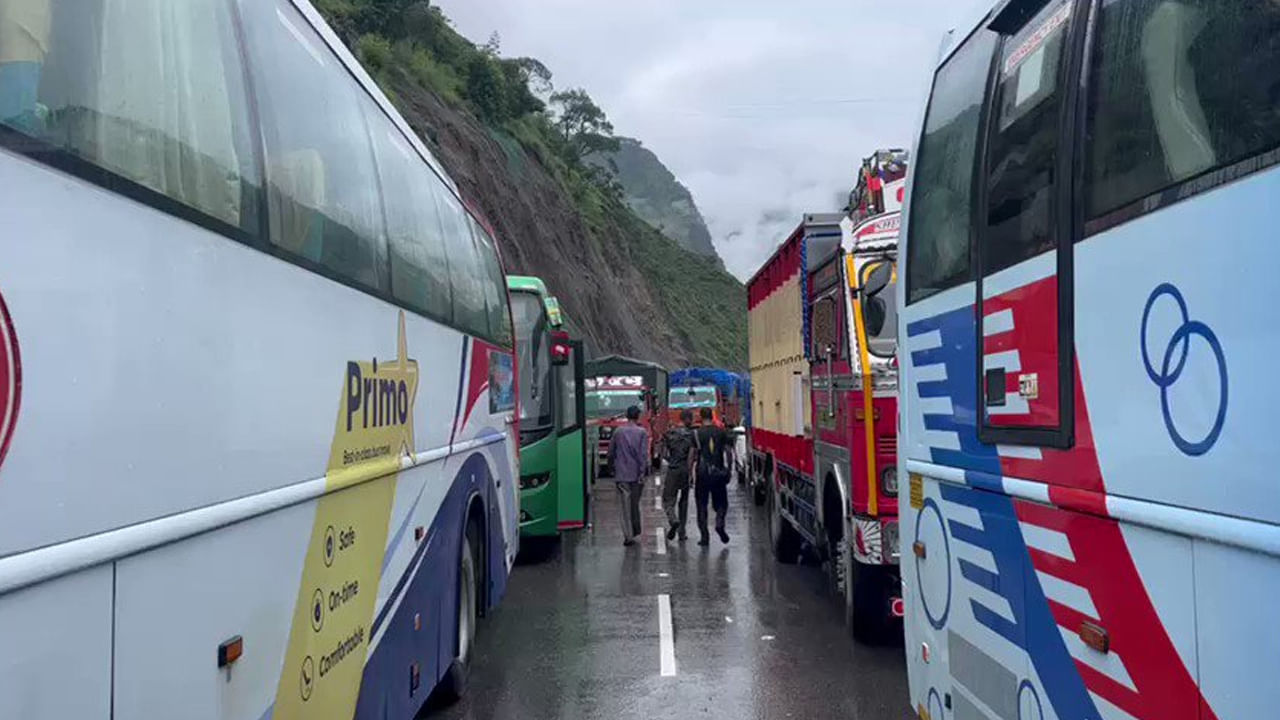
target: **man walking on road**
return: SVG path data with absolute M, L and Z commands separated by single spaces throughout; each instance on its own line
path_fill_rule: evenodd
M 731 451 L 729 438 L 722 428 L 714 424 L 711 408 L 701 408 L 700 413 L 702 426 L 695 431 L 695 443 L 697 450 L 695 496 L 698 524 L 700 535 L 699 545 L 705 546 L 709 544 L 707 503 L 709 499 L 716 514 L 715 526 L 718 537 L 726 544 L 730 539 L 725 528 L 725 516 L 727 512 L 727 488 L 729 481 L 729 468 L 726 455 Z
M 664 437 L 665 457 L 667 461 L 666 476 L 662 486 L 662 505 L 668 519 L 669 527 L 666 536 L 668 541 L 673 540 L 678 533 L 680 540 L 687 540 L 688 499 L 691 471 L 696 458 L 696 449 L 693 430 L 693 415 L 691 410 L 685 409 L 680 413 L 681 425 L 669 429 Z
M 638 423 L 641 414 L 640 407 L 632 405 L 626 411 L 628 423 L 618 428 L 611 437 L 608 452 L 609 466 L 614 469 L 615 481 L 621 503 L 621 518 L 625 546 L 634 545 L 641 532 L 640 501 L 649 464 L 649 435 L 647 430 Z

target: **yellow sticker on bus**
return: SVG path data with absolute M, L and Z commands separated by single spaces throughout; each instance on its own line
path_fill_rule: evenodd
M 408 357 L 404 313 L 400 312 L 397 357 L 393 362 L 350 361 L 347 365 L 326 475 L 326 494 L 319 499 L 296 601 L 283 670 L 277 688 L 273 717 L 280 720 L 297 718 L 347 720 L 354 714 L 365 661 L 401 457 L 414 454 L 413 411 L 419 379 L 418 363 Z

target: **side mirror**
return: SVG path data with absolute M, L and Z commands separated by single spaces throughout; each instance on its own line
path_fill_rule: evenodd
M 872 296 L 865 299 L 862 305 L 866 334 L 870 336 L 879 336 L 883 330 L 886 320 L 886 304 L 883 298 Z
M 552 335 L 551 356 L 553 365 L 559 366 L 568 365 L 571 353 L 570 339 L 568 333 L 561 331 L 554 331 Z
M 868 271 L 863 273 L 864 277 L 861 290 L 865 298 L 871 298 L 883 291 L 888 285 L 892 279 L 893 273 L 893 265 L 888 262 L 879 262 Z M 883 325 L 883 316 L 880 324 Z M 881 310 L 883 314 L 883 303 Z

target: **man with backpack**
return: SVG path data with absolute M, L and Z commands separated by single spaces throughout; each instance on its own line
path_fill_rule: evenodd
M 681 424 L 668 430 L 664 437 L 665 457 L 667 461 L 667 469 L 662 488 L 662 504 L 669 522 L 669 528 L 666 534 L 667 541 L 673 540 L 677 534 L 682 541 L 687 539 L 688 500 L 691 471 L 696 457 L 696 448 L 693 429 L 693 413 L 686 408 L 680 415 Z
M 694 433 L 697 456 L 696 465 L 695 499 L 698 525 L 700 533 L 699 545 L 705 546 L 709 544 L 708 519 L 708 499 L 716 514 L 715 527 L 719 537 L 726 545 L 730 539 L 725 528 L 725 519 L 728 504 L 727 489 L 730 474 L 727 456 L 732 450 L 727 433 L 713 422 L 713 416 L 710 408 L 701 408 L 700 413 L 702 424 Z

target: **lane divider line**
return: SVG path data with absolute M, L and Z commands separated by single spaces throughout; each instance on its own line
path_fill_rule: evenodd
M 658 594 L 660 647 L 660 674 L 664 677 L 673 677 L 677 675 L 674 647 L 670 598 L 668 594 Z
M 657 554 L 662 555 L 666 555 L 666 547 L 665 532 L 662 527 L 657 527 L 654 529 L 657 541 L 656 550 Z

